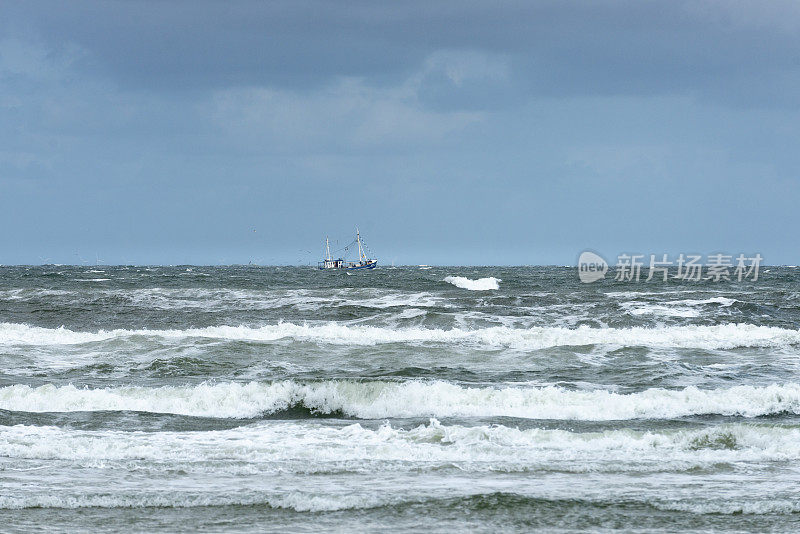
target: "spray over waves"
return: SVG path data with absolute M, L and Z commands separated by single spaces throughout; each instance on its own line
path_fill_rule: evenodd
M 133 330 L 121 329 L 92 332 L 75 331 L 62 327 L 56 329 L 37 327 L 14 323 L 0 323 L 0 345 L 31 346 L 76 345 L 120 340 L 145 341 L 149 339 L 173 341 L 179 343 L 196 339 L 227 341 L 243 341 L 269 343 L 285 339 L 323 344 L 368 346 L 395 343 L 420 344 L 426 343 L 447 344 L 466 344 L 476 347 L 538 350 L 552 347 L 598 345 L 689 348 L 713 350 L 746 347 L 788 347 L 800 344 L 800 330 L 735 323 L 711 326 L 682 326 L 614 328 L 592 328 L 583 326 L 576 328 L 550 327 L 513 328 L 502 326 L 474 329 L 396 328 L 330 323 L 310 324 L 281 323 L 259 327 L 229 326 L 165 330 Z
M 499 283 L 503 280 L 493 277 L 487 277 L 474 280 L 465 277 L 457 276 L 448 276 L 443 280 L 459 288 L 474 291 L 480 291 L 495 290 L 499 289 Z
M 654 388 L 635 393 L 623 394 L 602 390 L 575 391 L 553 386 L 467 387 L 443 381 L 374 381 L 328 380 L 308 383 L 287 380 L 274 382 L 226 383 L 205 383 L 193 386 L 89 388 L 47 385 L 37 387 L 14 385 L 0 388 L 0 409 L 27 412 L 134 411 L 223 418 L 253 418 L 301 407 L 315 414 L 332 414 L 367 419 L 407 417 L 488 417 L 503 416 L 533 419 L 590 420 L 669 419 L 688 416 L 716 414 L 728 416 L 755 417 L 785 413 L 800 414 L 800 383 L 759 387 L 743 385 L 724 389 L 703 390 L 693 387 L 676 390 Z

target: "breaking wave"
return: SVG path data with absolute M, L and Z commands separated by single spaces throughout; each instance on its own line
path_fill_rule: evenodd
M 631 499 L 628 495 L 617 500 L 613 496 L 572 498 L 566 495 L 549 496 L 542 490 L 519 493 L 484 493 L 450 489 L 448 498 L 427 494 L 412 494 L 404 498 L 393 493 L 369 494 L 316 493 L 309 491 L 293 491 L 280 493 L 276 491 L 212 491 L 204 492 L 155 490 L 139 491 L 134 495 L 93 491 L 74 495 L 52 494 L 0 495 L 0 510 L 16 510 L 30 508 L 59 509 L 102 508 L 185 508 L 217 506 L 262 506 L 299 512 L 323 512 L 416 506 L 423 512 L 452 508 L 454 513 L 463 514 L 463 510 L 491 510 L 518 509 L 523 506 L 553 506 L 562 511 L 569 508 L 585 511 L 595 509 L 606 511 L 619 507 L 621 521 L 634 508 L 642 508 L 657 512 L 679 512 L 700 515 L 788 515 L 800 512 L 800 504 L 790 499 L 763 499 L 748 502 L 716 499 L 699 499 L 691 503 L 648 496 Z
M 693 387 L 676 390 L 655 388 L 625 395 L 604 390 L 578 391 L 551 386 L 468 387 L 442 381 L 408 381 L 404 382 L 333 380 L 305 383 L 287 380 L 266 383 L 205 383 L 193 386 L 89 388 L 47 385 L 36 387 L 13 385 L 0 388 L 0 409 L 28 412 L 133 411 L 225 418 L 253 418 L 301 407 L 315 414 L 332 414 L 367 419 L 395 418 L 399 417 L 504 416 L 534 419 L 593 420 L 666 419 L 697 415 L 716 414 L 728 416 L 754 417 L 784 413 L 800 414 L 800 383 L 759 387 L 742 385 L 724 389 L 703 390 Z
M 389 423 L 373 429 L 354 424 L 339 428 L 292 423 L 259 424 L 227 430 L 200 432 L 142 432 L 92 431 L 20 425 L 0 428 L 0 457 L 30 466 L 55 461 L 80 468 L 123 469 L 150 476 L 178 469 L 186 475 L 250 476 L 262 480 L 274 474 L 305 476 L 309 474 L 361 473 L 373 476 L 386 472 L 455 470 L 459 473 L 496 472 L 642 473 L 687 471 L 743 462 L 797 461 L 800 457 L 800 429 L 739 423 L 698 430 L 652 431 L 615 430 L 581 433 L 562 430 L 531 429 L 523 430 L 500 425 L 480 426 L 444 425 L 435 419 L 411 429 L 393 428 Z M 325 511 L 388 506 L 410 500 L 421 502 L 437 499 L 429 492 L 414 492 L 405 496 L 390 492 L 348 491 L 320 488 L 285 491 L 251 483 L 253 487 L 224 492 L 214 487 L 177 489 L 149 485 L 133 493 L 123 487 L 98 490 L 93 487 L 79 487 L 72 491 L 17 491 L 0 496 L 0 509 L 51 508 L 183 507 L 233 505 L 263 505 L 300 511 Z M 642 503 L 666 510 L 679 510 L 694 513 L 793 513 L 798 506 L 786 506 L 786 501 L 761 499 L 742 502 L 706 498 L 690 502 L 642 496 Z M 534 498 L 550 501 L 566 498 L 565 492 L 528 485 L 519 487 L 519 499 Z M 462 488 L 466 493 L 458 498 L 469 498 L 473 490 Z
M 781 328 L 743 324 L 730 324 L 711 326 L 672 326 L 668 327 L 594 328 L 583 326 L 578 328 L 550 327 L 514 328 L 500 326 L 477 329 L 393 328 L 332 323 L 322 324 L 281 323 L 259 327 L 229 326 L 167 330 L 135 330 L 121 329 L 92 332 L 73 331 L 62 327 L 54 329 L 11 323 L 0 323 L 0 345 L 74 345 L 124 339 L 146 338 L 180 341 L 195 339 L 208 339 L 226 341 L 274 342 L 285 339 L 335 345 L 374 345 L 392 343 L 420 344 L 425 343 L 459 344 L 523 350 L 535 350 L 560 346 L 608 345 L 713 349 L 731 349 L 741 347 L 786 347 L 800 344 L 800 331 Z
M 35 302 L 46 300 L 68 306 L 78 306 L 104 299 L 115 299 L 119 303 L 151 309 L 173 310 L 178 309 L 227 310 L 255 309 L 262 310 L 292 308 L 299 311 L 311 311 L 352 306 L 380 310 L 407 306 L 422 307 L 448 307 L 447 300 L 428 292 L 415 292 L 362 288 L 358 289 L 353 288 L 321 290 L 307 289 L 269 290 L 211 288 L 180 288 L 96 289 L 90 292 L 35 288 L 16 288 L 12 289 L 0 289 L 0 301 Z
M 500 279 L 493 277 L 489 277 L 473 280 L 465 277 L 457 276 L 448 276 L 443 280 L 459 288 L 475 291 L 480 291 L 495 290 L 499 289 L 499 285 Z
M 23 425 L 0 427 L 0 456 L 28 460 L 68 460 L 87 465 L 91 462 L 116 462 L 135 461 L 163 463 L 206 462 L 281 462 L 281 468 L 304 473 L 319 473 L 337 469 L 330 462 L 345 462 L 348 469 L 359 469 L 357 462 L 465 462 L 492 462 L 491 465 L 475 464 L 462 467 L 472 471 L 548 469 L 583 471 L 610 463 L 605 469 L 638 471 L 703 465 L 707 462 L 800 459 L 800 428 L 736 423 L 701 430 L 637 431 L 627 429 L 586 432 L 535 428 L 522 430 L 501 425 L 444 425 L 435 419 L 411 429 L 395 428 L 387 423 L 376 429 L 362 427 L 358 422 L 341 428 L 291 422 L 262 423 L 233 429 L 201 432 L 145 432 L 89 431 Z M 274 463 L 260 466 L 265 471 L 277 468 Z M 571 452 L 569 458 L 562 457 L 565 451 Z
M 94 508 L 186 508 L 216 506 L 244 506 L 265 505 L 271 508 L 292 510 L 300 512 L 313 512 L 368 508 L 379 506 L 391 499 L 365 496 L 347 495 L 318 495 L 297 491 L 284 494 L 260 491 L 214 492 L 152 491 L 139 491 L 134 495 L 117 495 L 106 492 L 94 492 L 86 494 L 70 495 L 45 494 L 35 495 L 0 495 L 0 509 L 52 508 L 61 509 Z
M 187 508 L 217 506 L 264 506 L 274 509 L 292 510 L 296 512 L 325 512 L 415 506 L 425 509 L 440 510 L 444 505 L 462 514 L 463 510 L 510 509 L 522 506 L 550 505 L 562 510 L 569 507 L 581 510 L 597 508 L 606 511 L 619 506 L 621 519 L 634 507 L 642 507 L 653 511 L 678 512 L 700 515 L 788 515 L 800 512 L 800 504 L 790 499 L 759 500 L 748 502 L 706 499 L 689 503 L 644 496 L 634 500 L 621 498 L 618 502 L 612 495 L 602 498 L 585 498 L 577 499 L 559 495 L 548 497 L 544 491 L 531 491 L 532 495 L 500 493 L 487 494 L 467 492 L 463 495 L 446 498 L 429 495 L 410 495 L 405 498 L 392 493 L 370 494 L 313 493 L 309 491 L 294 491 L 282 493 L 265 491 L 239 491 L 235 493 L 215 491 L 203 492 L 149 490 L 130 495 L 96 491 L 74 495 L 41 494 L 27 495 L 0 495 L 0 510 L 15 510 L 33 508 L 57 509 L 100 508 Z M 465 492 L 450 490 L 450 495 Z

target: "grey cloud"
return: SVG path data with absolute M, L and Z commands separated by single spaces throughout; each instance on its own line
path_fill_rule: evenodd
M 505 86 L 477 82 L 463 87 L 431 82 L 427 98 L 432 105 L 454 105 L 451 95 L 465 107 L 491 106 L 491 102 L 543 95 L 622 95 L 681 94 L 724 101 L 732 105 L 751 105 L 770 99 L 769 80 L 796 85 L 800 61 L 800 14 L 794 3 L 609 1 L 589 2 L 404 2 L 400 3 L 296 1 L 227 3 L 201 2 L 150 2 L 20 3 L 7 8 L 8 21 L 7 32 L 33 25 L 44 39 L 59 44 L 73 43 L 90 51 L 93 61 L 83 64 L 129 87 L 150 90 L 191 90 L 243 86 L 275 87 L 300 91 L 323 86 L 336 77 L 367 77 L 371 84 L 397 85 L 439 50 L 477 51 L 506 59 L 514 75 Z

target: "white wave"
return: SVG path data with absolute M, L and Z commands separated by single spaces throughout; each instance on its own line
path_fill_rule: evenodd
M 600 503 L 635 501 L 661 509 L 700 513 L 786 514 L 798 511 L 798 503 L 791 500 L 792 468 L 800 459 L 800 428 L 767 424 L 734 423 L 701 429 L 636 431 L 627 429 L 585 432 L 533 428 L 522 430 L 501 425 L 444 425 L 433 418 L 429 423 L 406 429 L 385 424 L 371 429 L 357 423 L 341 427 L 310 422 L 264 422 L 218 431 L 145 431 L 89 430 L 21 425 L 0 427 L 0 469 L 5 469 L 8 491 L 0 492 L 0 509 L 45 508 L 116 508 L 260 505 L 303 512 L 359 509 L 439 499 L 464 498 L 503 491 L 538 499 L 577 499 Z M 743 480 L 746 491 L 707 492 L 707 487 L 731 487 L 731 480 Z M 691 485 L 699 468 L 707 484 L 698 488 Z M 631 476 L 643 482 L 631 494 Z M 376 483 L 366 486 L 354 483 L 368 478 Z M 585 483 L 575 485 L 576 473 Z M 85 474 L 74 481 L 70 474 Z M 775 488 L 786 490 L 774 496 Z
M 614 291 L 603 293 L 610 298 L 639 298 L 643 296 L 658 296 L 662 297 L 666 295 L 685 293 L 695 293 L 698 291 L 690 289 L 688 290 L 674 290 L 652 291 Z
M 478 489 L 441 489 L 437 495 L 435 491 L 411 492 L 407 487 L 405 496 L 386 488 L 381 494 L 358 492 L 315 492 L 307 490 L 297 491 L 255 491 L 243 488 L 232 491 L 207 490 L 202 492 L 169 488 L 140 490 L 133 494 L 95 490 L 74 494 L 41 493 L 14 495 L 0 495 L 0 510 L 15 510 L 33 508 L 57 509 L 100 508 L 189 508 L 211 506 L 246 506 L 263 505 L 271 508 L 292 510 L 298 512 L 327 512 L 347 510 L 358 510 L 438 499 L 470 498 L 483 493 Z M 738 515 L 793 514 L 800 512 L 800 503 L 789 499 L 760 499 L 754 502 L 751 497 L 740 497 L 736 499 L 716 500 L 693 495 L 693 499 L 675 500 L 670 501 L 657 496 L 633 498 L 619 491 L 618 499 L 628 502 L 632 500 L 664 511 L 676 511 L 699 515 L 712 514 Z M 558 500 L 574 498 L 577 490 L 556 492 L 551 497 L 546 490 L 526 488 L 519 495 L 541 500 L 551 498 Z M 584 500 L 608 506 L 615 496 L 607 494 L 581 496 Z M 507 488 L 488 491 L 493 494 Z
M 418 317 L 426 315 L 428 313 L 424 310 L 415 308 L 406 308 L 399 313 L 392 317 L 392 319 L 409 319 Z
M 442 498 L 464 497 L 509 489 L 500 478 L 476 477 L 476 473 L 537 473 L 513 481 L 517 495 L 557 500 L 571 498 L 602 502 L 629 494 L 630 486 L 605 485 L 600 493 L 582 485 L 541 484 L 541 475 L 566 476 L 606 477 L 627 473 L 639 476 L 650 473 L 689 474 L 698 469 L 718 469 L 723 465 L 768 471 L 770 480 L 783 487 L 788 483 L 770 466 L 791 465 L 800 459 L 800 429 L 767 425 L 733 424 L 698 430 L 571 432 L 563 430 L 521 429 L 499 425 L 463 426 L 431 422 L 407 430 L 386 425 L 373 429 L 356 424 L 340 427 L 307 423 L 274 422 L 216 431 L 150 432 L 93 431 L 20 425 L 0 428 L 0 456 L 6 466 L 47 467 L 34 475 L 11 473 L 9 491 L 0 494 L 0 509 L 107 507 L 188 507 L 218 505 L 262 505 L 299 511 L 323 511 L 357 509 Z M 797 510 L 780 499 L 768 498 L 749 486 L 747 494 L 707 495 L 702 492 L 674 492 L 645 484 L 634 499 L 660 508 L 698 513 L 789 513 Z M 107 473 L 97 480 L 108 480 L 111 474 L 120 483 L 105 487 L 90 479 L 76 483 L 63 476 L 49 479 L 54 465 L 61 472 Z M 341 483 L 347 476 L 374 479 L 377 484 L 360 489 Z M 409 476 L 429 476 L 424 484 L 395 485 Z M 228 481 L 224 488 L 209 482 L 222 478 Z M 723 469 L 723 482 L 730 484 L 729 471 Z M 476 485 L 458 484 L 466 477 Z
M 156 471 L 164 468 L 203 472 L 231 471 L 237 464 L 243 467 L 241 474 L 288 472 L 303 474 L 329 474 L 333 472 L 373 472 L 377 469 L 386 470 L 453 467 L 469 472 L 501 471 L 514 472 L 553 470 L 573 472 L 624 471 L 632 472 L 679 471 L 724 463 L 790 461 L 800 460 L 800 429 L 761 425 L 731 424 L 703 430 L 651 431 L 614 430 L 579 433 L 564 430 L 520 429 L 498 425 L 482 426 L 443 425 L 433 418 L 429 424 L 405 430 L 386 424 L 374 430 L 355 424 L 340 428 L 302 423 L 276 423 L 205 432 L 137 432 L 69 430 L 53 427 L 18 426 L 0 428 L 0 456 L 14 460 L 65 461 L 83 467 L 132 468 Z
M 753 515 L 774 514 L 794 514 L 800 512 L 800 502 L 785 499 L 753 500 L 742 502 L 727 500 L 720 501 L 716 500 L 697 498 L 698 499 L 667 502 L 660 502 L 656 500 L 650 504 L 659 510 L 686 512 L 697 514 Z
M 656 315 L 660 316 L 690 318 L 699 317 L 702 311 L 696 308 L 698 307 L 711 304 L 716 304 L 723 308 L 727 308 L 734 304 L 738 300 L 726 297 L 719 296 L 705 299 L 686 299 L 669 301 L 651 302 L 644 302 L 635 300 L 621 303 L 620 306 L 630 314 L 638 316 L 645 315 Z
M 389 503 L 397 498 L 362 495 L 318 495 L 307 492 L 294 491 L 282 493 L 276 492 L 239 490 L 233 493 L 216 491 L 195 492 L 170 488 L 161 490 L 141 490 L 134 494 L 121 494 L 107 491 L 70 494 L 0 495 L 0 509 L 52 508 L 63 509 L 92 508 L 141 508 L 145 507 L 172 508 L 188 508 L 210 506 L 241 506 L 264 505 L 274 508 L 289 509 L 301 512 L 315 512 L 367 508 Z
M 149 388 L 145 387 L 123 387 L 95 389 L 47 385 L 36 387 L 14 385 L 0 388 L 0 409 L 33 412 L 55 412 L 123 410 L 227 418 L 249 418 L 280 411 L 299 405 L 318 413 L 342 413 L 349 416 L 368 419 L 407 417 L 487 416 L 506 416 L 537 419 L 589 420 L 666 419 L 693 415 L 718 414 L 729 416 L 754 417 L 787 412 L 800 415 L 800 385 L 794 383 L 762 387 L 738 386 L 727 389 L 701 390 L 691 386 L 677 391 L 655 388 L 635 393 L 623 394 L 602 390 L 577 391 L 551 386 L 466 387 L 442 381 L 427 382 L 417 381 L 397 382 L 325 381 L 304 383 L 288 380 L 268 383 L 206 383 L 194 386 Z
M 669 304 L 683 304 L 691 306 L 695 306 L 709 304 L 718 304 L 722 307 L 729 307 L 738 300 L 730 298 L 719 296 L 721 297 L 714 297 L 706 299 L 698 300 L 700 299 L 688 299 L 669 302 Z
M 336 345 L 372 345 L 392 343 L 438 343 L 522 350 L 536 350 L 559 346 L 609 345 L 714 349 L 731 349 L 741 347 L 787 347 L 800 344 L 800 331 L 787 329 L 746 324 L 731 324 L 711 326 L 678 326 L 647 328 L 640 327 L 622 328 L 591 328 L 584 326 L 573 329 L 561 327 L 534 327 L 525 329 L 500 326 L 472 330 L 456 328 L 446 330 L 415 327 L 397 329 L 380 327 L 332 323 L 311 325 L 307 324 L 282 323 L 260 327 L 224 326 L 178 330 L 101 330 L 97 332 L 82 332 L 61 328 L 51 329 L 15 323 L 0 323 L 0 345 L 73 345 L 121 339 L 150 338 L 181 342 L 193 339 L 208 339 L 226 341 L 272 342 L 285 339 Z
M 499 285 L 500 279 L 493 277 L 487 277 L 474 280 L 465 277 L 457 276 L 448 276 L 443 280 L 459 288 L 474 291 L 480 291 L 495 290 L 499 289 Z
M 358 461 L 365 468 L 378 462 L 399 462 L 439 464 L 464 463 L 463 469 L 477 471 L 493 470 L 566 469 L 578 472 L 611 464 L 615 470 L 652 470 L 648 463 L 660 463 L 659 469 L 685 468 L 711 462 L 800 460 L 800 429 L 750 424 L 731 424 L 698 430 L 649 431 L 615 430 L 582 433 L 559 430 L 510 428 L 502 425 L 480 426 L 444 425 L 432 418 L 429 423 L 406 430 L 385 424 L 376 429 L 364 428 L 359 424 L 337 427 L 307 423 L 283 422 L 265 423 L 219 431 L 155 432 L 89 431 L 21 425 L 0 427 L 0 457 L 16 459 L 72 461 L 86 466 L 106 462 L 168 463 L 171 469 L 178 464 L 197 462 L 223 463 L 247 462 L 266 472 L 277 468 L 303 473 L 324 473 L 339 468 L 331 463 L 342 463 L 358 471 Z
M 63 290 L 46 289 L 36 288 L 16 288 L 12 289 L 0 290 L 0 300 L 15 300 L 26 301 L 34 299 L 39 299 L 60 298 L 66 296 L 74 295 L 74 292 Z
M 204 491 L 172 487 L 140 489 L 133 493 L 93 489 L 79 493 L 52 493 L 44 492 L 0 495 L 0 510 L 15 510 L 33 508 L 57 509 L 100 508 L 188 508 L 212 506 L 249 506 L 260 505 L 299 512 L 327 512 L 347 510 L 360 510 L 385 506 L 460 498 L 467 499 L 480 495 L 495 494 L 500 491 L 510 492 L 507 486 L 492 488 L 483 484 L 473 489 L 436 487 L 422 491 L 406 487 L 404 495 L 393 488 L 382 488 L 380 493 L 349 489 L 336 491 L 312 489 L 282 491 L 256 490 L 236 487 L 235 491 L 214 489 L 215 484 L 209 484 L 210 488 Z M 619 490 L 602 494 L 593 494 L 575 486 L 569 490 L 551 491 L 532 487 L 530 481 L 521 481 L 514 489 L 516 495 L 540 500 L 551 499 L 555 502 L 575 498 L 599 504 L 604 507 L 612 506 L 615 498 L 627 503 L 633 501 L 662 510 L 702 515 L 708 514 L 745 515 L 777 514 L 786 515 L 800 512 L 800 504 L 791 499 L 766 499 L 760 496 L 755 502 L 752 496 L 735 495 L 715 499 L 691 494 L 668 500 L 661 496 L 645 495 L 653 492 L 644 490 L 636 497 Z
M 621 307 L 626 310 L 629 314 L 637 316 L 646 315 L 654 315 L 672 317 L 692 318 L 699 316 L 699 311 L 691 308 L 666 305 L 653 304 L 633 302 L 621 303 Z
M 53 298 L 73 304 L 79 304 L 95 298 L 116 298 L 136 306 L 168 310 L 179 308 L 218 310 L 265 309 L 276 309 L 288 307 L 303 311 L 311 311 L 349 306 L 355 306 L 379 309 L 408 306 L 417 307 L 448 307 L 447 300 L 427 292 L 408 292 L 382 289 L 354 288 L 315 290 L 300 289 L 282 290 L 271 290 L 184 288 L 97 289 L 77 291 L 55 290 L 36 288 L 0 290 L 0 300 L 13 300 L 34 301 Z M 101 279 L 84 279 L 83 281 L 100 281 Z M 200 275 L 194 271 L 192 275 Z

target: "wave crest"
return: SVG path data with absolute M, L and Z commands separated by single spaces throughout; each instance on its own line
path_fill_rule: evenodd
M 300 406 L 318 414 L 336 414 L 365 419 L 416 417 L 479 417 L 504 416 L 535 419 L 592 420 L 667 419 L 696 415 L 715 414 L 730 416 L 755 417 L 781 413 L 800 414 L 800 384 L 772 385 L 766 387 L 738 386 L 727 389 L 702 390 L 694 387 L 677 390 L 655 388 L 625 395 L 604 390 L 576 391 L 553 386 L 541 387 L 467 387 L 443 381 L 426 382 L 416 381 L 399 382 L 334 380 L 304 383 L 286 380 L 267 383 L 208 383 L 183 387 L 123 387 L 95 389 L 48 385 L 36 387 L 14 385 L 0 388 L 0 409 L 33 412 L 110 411 L 135 411 L 226 418 L 254 418 Z
M 567 462 L 572 472 L 608 464 L 609 468 L 647 471 L 668 467 L 688 467 L 709 462 L 752 460 L 787 460 L 800 458 L 800 428 L 739 423 L 698 430 L 637 431 L 624 429 L 584 432 L 540 428 L 522 429 L 498 425 L 445 425 L 434 419 L 410 429 L 396 428 L 387 423 L 377 428 L 366 428 L 357 423 L 341 427 L 326 427 L 308 423 L 272 422 L 206 432 L 165 431 L 149 432 L 90 431 L 21 425 L 0 428 L 0 455 L 6 458 L 73 461 L 85 465 L 95 462 L 124 462 L 128 461 L 189 463 L 201 461 L 219 463 L 280 461 L 283 466 L 263 465 L 265 472 L 280 467 L 303 473 L 321 473 L 337 469 L 329 462 L 346 462 L 350 468 L 359 469 L 353 462 L 410 462 L 498 462 L 501 470 L 553 469 L 563 470 Z M 492 465 L 473 464 L 468 470 L 494 470 Z M 565 451 L 570 451 L 569 459 L 562 456 Z M 317 465 L 305 463 L 312 458 Z
M 503 280 L 493 277 L 487 277 L 474 280 L 465 277 L 457 276 L 448 276 L 443 280 L 459 288 L 474 291 L 480 291 L 495 290 L 499 289 L 499 282 Z
M 550 327 L 515 328 L 501 326 L 476 329 L 394 328 L 361 325 L 281 323 L 259 327 L 237 326 L 221 326 L 175 330 L 132 330 L 122 329 L 93 332 L 72 331 L 63 327 L 54 329 L 11 323 L 0 323 L 0 345 L 75 345 L 133 338 L 151 338 L 181 342 L 193 339 L 212 339 L 226 341 L 272 342 L 285 339 L 335 345 L 373 345 L 393 343 L 421 344 L 426 343 L 463 344 L 480 347 L 537 350 L 560 346 L 608 345 L 716 349 L 730 349 L 742 347 L 786 347 L 800 344 L 800 331 L 747 324 L 730 324 L 711 326 L 678 326 L 647 328 L 640 327 L 620 328 L 593 328 L 582 326 L 578 328 Z

